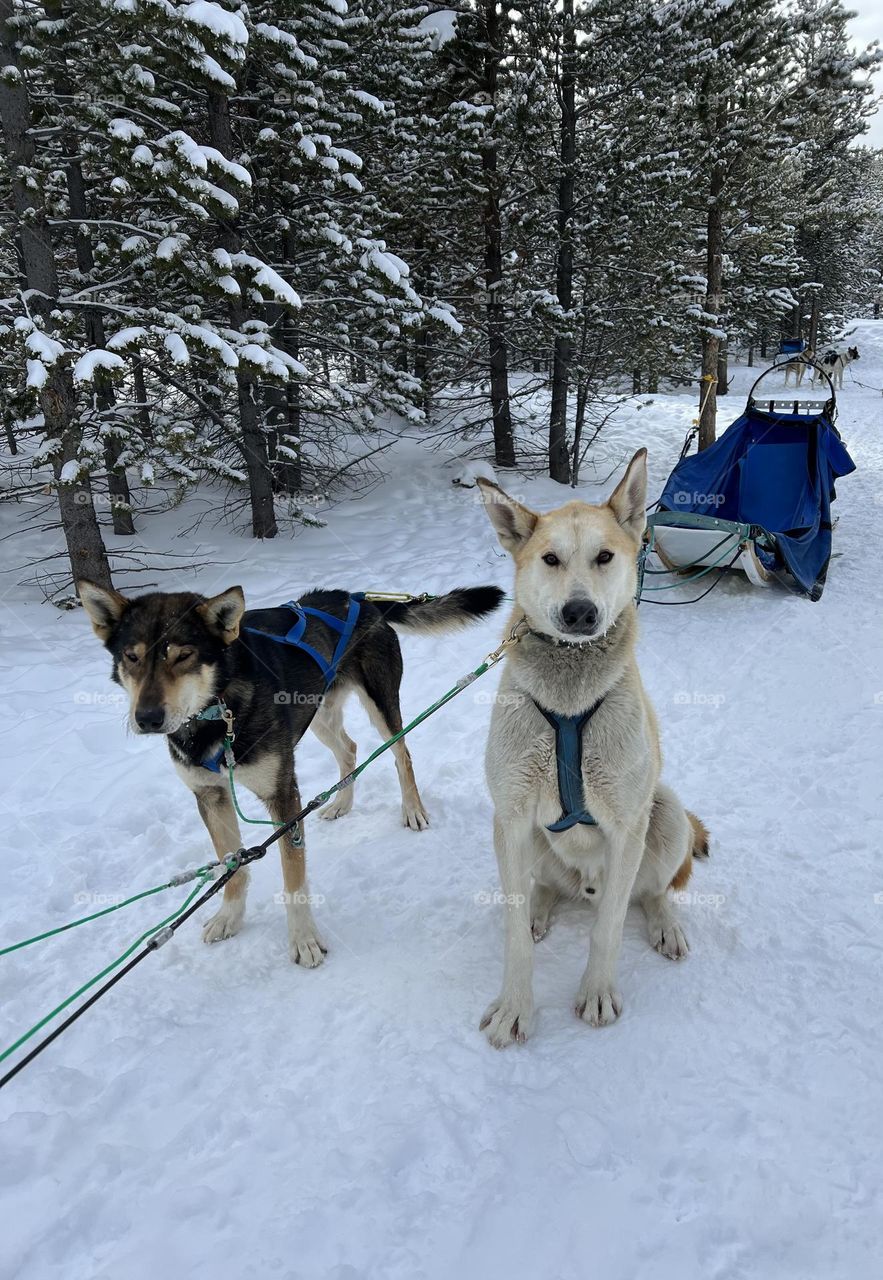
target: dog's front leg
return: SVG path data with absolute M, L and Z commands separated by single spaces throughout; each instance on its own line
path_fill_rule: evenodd
M 294 831 L 288 833 L 279 840 L 288 928 L 290 957 L 293 963 L 312 968 L 321 965 L 327 950 L 319 936 L 313 917 L 306 876 L 306 854 L 302 823 L 300 829 L 301 841 L 296 843 Z M 301 807 L 301 800 L 293 772 L 289 778 L 282 781 L 273 795 L 266 799 L 267 808 L 274 822 L 281 825 L 293 816 Z
M 576 1015 L 593 1026 L 608 1025 L 617 1019 L 622 1010 L 622 998 L 616 984 L 618 961 L 626 913 L 634 884 L 643 855 L 649 815 L 645 810 L 640 820 L 623 834 L 611 839 L 604 886 L 591 932 L 589 960 L 579 990 L 576 1003 Z
M 501 994 L 485 1011 L 480 1026 L 493 1046 L 500 1049 L 513 1042 L 523 1043 L 531 1032 L 534 1012 L 532 985 L 534 950 L 530 911 L 531 869 L 534 850 L 532 823 L 521 817 L 507 819 L 506 825 L 495 815 L 494 826 L 495 849 L 499 866 L 505 913 L 505 941 L 503 986 Z
M 222 861 L 229 854 L 241 849 L 242 841 L 236 814 L 226 787 L 205 787 L 195 792 L 198 809 L 208 830 L 218 859 Z M 211 943 L 232 937 L 239 931 L 244 916 L 249 876 L 248 868 L 242 868 L 224 885 L 223 904 L 217 913 L 207 921 L 203 928 L 203 941 Z

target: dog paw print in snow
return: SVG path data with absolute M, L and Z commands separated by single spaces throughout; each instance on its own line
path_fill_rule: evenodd
M 475 488 L 478 479 L 484 479 L 497 484 L 497 478 L 493 468 L 489 463 L 478 460 L 457 463 L 452 482 L 455 486 L 466 488 Z

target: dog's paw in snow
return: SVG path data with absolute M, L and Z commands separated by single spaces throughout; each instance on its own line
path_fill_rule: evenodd
M 677 921 L 672 919 L 660 923 L 652 929 L 650 935 L 651 943 L 658 952 L 667 958 L 678 960 L 685 958 L 689 952 L 689 947 L 683 931 Z
M 430 824 L 429 816 L 420 801 L 413 804 L 402 804 L 402 820 L 405 827 L 415 831 L 420 831 L 428 828 Z
M 647 921 L 649 938 L 652 946 L 667 958 L 678 960 L 686 957 L 689 952 L 689 948 L 685 935 L 666 898 L 658 899 L 654 898 L 645 901 L 643 905 Z
M 534 1012 L 532 999 L 501 996 L 490 1005 L 485 1012 L 479 1025 L 479 1029 L 484 1031 L 489 1043 L 496 1048 L 503 1048 L 513 1043 L 523 1044 L 529 1036 L 533 1027 Z
M 289 952 L 292 963 L 308 968 L 315 968 L 322 964 L 327 953 L 327 949 L 319 937 L 315 933 L 290 936 L 289 941 Z
M 584 984 L 580 989 L 575 1008 L 576 1016 L 591 1026 L 599 1027 L 608 1025 L 616 1021 L 622 1010 L 623 1004 L 620 992 L 611 986 L 589 987 Z
M 351 811 L 353 804 L 352 786 L 341 792 L 319 812 L 319 818 L 330 821 L 343 817 Z
M 208 943 L 213 943 L 233 937 L 240 929 L 243 921 L 245 908 L 244 903 L 234 901 L 232 904 L 224 903 L 218 912 L 206 922 L 203 928 L 203 942 Z

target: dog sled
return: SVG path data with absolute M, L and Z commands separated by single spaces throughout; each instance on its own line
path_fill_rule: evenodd
M 763 372 L 750 389 L 744 412 L 708 450 L 688 456 L 689 434 L 681 458 L 669 477 L 655 511 L 648 518 L 648 546 L 656 552 L 666 571 L 698 577 L 714 569 L 739 568 L 755 586 L 765 586 L 774 578 L 795 593 L 816 601 L 822 596 L 832 547 L 831 504 L 835 497 L 835 480 L 856 469 L 835 427 L 836 399 L 832 382 L 824 370 L 816 366 L 831 395 L 822 401 L 762 397 L 758 390 L 765 379 L 786 367 L 787 359 Z

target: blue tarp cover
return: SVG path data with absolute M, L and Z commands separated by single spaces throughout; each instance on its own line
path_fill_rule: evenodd
M 833 426 L 825 416 L 767 413 L 751 405 L 710 448 L 681 460 L 670 475 L 659 503 L 660 510 L 694 513 L 757 525 L 773 536 L 779 553 L 801 592 L 819 598 L 831 552 L 831 507 L 835 479 L 854 471 L 855 465 Z

